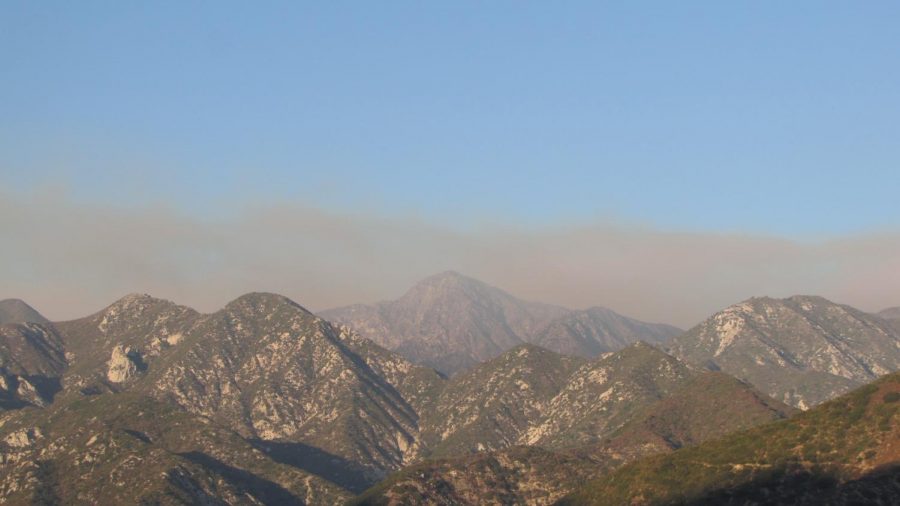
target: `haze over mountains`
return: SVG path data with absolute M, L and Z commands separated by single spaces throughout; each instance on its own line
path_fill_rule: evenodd
M 620 349 L 639 340 L 661 343 L 681 331 L 669 325 L 647 323 L 625 317 L 607 309 L 598 308 L 576 311 L 546 304 L 521 300 L 499 289 L 452 271 L 448 271 L 428 278 L 415 285 L 399 299 L 370 305 L 355 305 L 323 311 L 321 315 L 327 319 L 349 325 L 363 336 L 416 362 L 450 374 L 466 369 L 477 363 L 490 359 L 519 344 L 532 343 L 560 353 L 589 357 Z
M 394 2 L 225 2 L 0 2 L 0 336 L 0 506 L 419 506 L 769 506 L 900 506 L 900 71 L 899 2 Z
M 415 286 L 398 301 L 325 312 L 352 316 L 397 351 L 392 351 L 358 333 L 355 326 L 332 323 L 279 294 L 249 293 L 208 314 L 146 295 L 131 294 L 90 316 L 52 324 L 22 301 L 3 301 L 7 321 L 0 326 L 0 497 L 9 504 L 90 502 L 115 503 L 336 504 L 375 486 L 360 500 L 476 504 L 488 497 L 502 503 L 548 504 L 575 490 L 583 482 L 650 455 L 667 453 L 785 417 L 824 401 L 900 367 L 900 335 L 887 320 L 815 297 L 754 298 L 726 309 L 672 340 L 673 327 L 639 322 L 599 308 L 577 311 L 522 300 L 457 273 L 442 273 Z M 450 377 L 415 361 L 441 364 Z

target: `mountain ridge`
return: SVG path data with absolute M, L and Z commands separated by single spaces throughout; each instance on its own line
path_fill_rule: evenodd
M 524 341 L 486 361 L 450 377 L 412 362 L 356 333 L 351 327 L 327 321 L 284 295 L 253 291 L 237 297 L 215 312 L 205 313 L 145 294 L 129 294 L 85 318 L 43 325 L 35 323 L 0 325 L 6 340 L 0 343 L 0 369 L 6 390 L 0 389 L 0 464 L 8 478 L 0 479 L 0 497 L 24 503 L 47 494 L 70 499 L 68 488 L 95 501 L 135 502 L 154 497 L 182 497 L 186 502 L 251 497 L 255 500 L 323 504 L 346 499 L 391 475 L 425 493 L 442 493 L 435 486 L 486 493 L 485 480 L 497 480 L 497 497 L 542 503 L 561 497 L 593 473 L 607 472 L 640 457 L 699 444 L 734 430 L 790 415 L 792 409 L 760 392 L 751 382 L 709 369 L 704 362 L 687 362 L 643 340 L 589 359 L 564 355 Z M 885 321 L 814 297 L 794 297 L 784 302 L 792 321 L 813 322 L 823 329 L 887 329 Z M 92 464 L 84 458 L 110 463 L 146 459 L 155 476 L 128 481 L 134 495 L 121 495 L 100 470 L 91 475 L 97 487 L 74 484 L 62 470 Z M 406 471 L 424 469 L 435 481 L 420 481 Z M 814 313 L 805 319 L 794 315 L 806 303 Z M 768 308 L 778 300 L 761 298 L 752 303 Z M 500 305 L 474 308 L 495 315 Z M 721 343 L 709 341 L 707 348 L 715 351 Z M 22 496 L 17 483 L 28 483 Z M 101 447 L 87 441 L 109 441 Z M 158 411 L 157 421 L 146 415 Z
M 749 382 L 768 394 L 785 402 L 805 409 L 900 368 L 900 332 L 885 320 L 845 305 L 837 304 L 817 296 L 795 296 L 783 299 L 755 297 L 723 309 L 671 341 L 668 348 L 673 354 L 688 362 L 724 371 Z

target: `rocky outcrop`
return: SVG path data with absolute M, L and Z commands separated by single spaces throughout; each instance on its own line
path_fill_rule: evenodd
M 109 362 L 106 375 L 108 380 L 114 383 L 123 383 L 132 379 L 136 376 L 141 366 L 141 360 L 139 352 L 127 346 L 118 345 L 113 348 Z
M 42 434 L 39 428 L 30 428 L 26 429 L 21 429 L 11 432 L 4 438 L 4 442 L 8 445 L 14 448 L 21 448 L 26 447 L 34 443 L 37 439 L 42 437 Z
M 64 346 L 60 337 L 52 325 L 33 323 L 12 323 L 0 325 L 0 410 L 29 406 L 42 406 L 51 402 L 59 388 L 60 379 L 67 368 Z

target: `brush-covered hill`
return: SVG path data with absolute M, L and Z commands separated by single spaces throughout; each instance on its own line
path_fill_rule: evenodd
M 372 488 L 355 501 L 360 504 L 551 504 L 584 481 L 642 456 L 665 452 L 788 416 L 796 410 L 756 391 L 748 385 L 722 373 L 694 370 L 647 344 L 639 344 L 578 368 L 545 406 L 569 405 L 567 410 L 543 408 L 528 430 L 518 429 L 521 434 L 520 445 L 461 457 L 432 460 L 403 469 Z M 541 446 L 522 446 L 522 441 L 539 433 Z
M 66 404 L 63 409 L 27 410 L 4 421 L 0 450 L 0 496 L 5 504 L 147 504 L 174 505 L 201 504 L 335 504 L 347 499 L 358 477 L 329 462 L 329 455 L 320 453 L 313 459 L 299 455 L 292 461 L 266 452 L 263 446 L 201 416 L 194 415 L 148 397 L 127 392 L 114 395 L 94 395 Z
M 754 298 L 729 307 L 672 340 L 669 351 L 683 360 L 725 372 L 749 382 L 762 391 L 786 403 L 805 409 L 837 396 L 900 368 L 900 332 L 883 319 L 847 306 L 833 303 L 821 297 L 797 296 L 784 299 Z
M 423 415 L 421 436 L 422 456 L 433 457 L 464 454 L 509 447 L 516 444 L 527 431 L 542 419 L 551 401 L 565 386 L 571 374 L 587 360 L 563 355 L 532 345 L 518 346 L 498 357 L 456 376 L 449 381 L 431 408 Z
M 804 505 L 897 504 L 900 500 L 900 374 L 894 373 L 839 398 L 823 404 L 788 420 L 767 424 L 669 454 L 652 457 L 631 464 L 586 485 L 565 499 L 562 504 L 631 505 L 711 505 L 800 504 Z

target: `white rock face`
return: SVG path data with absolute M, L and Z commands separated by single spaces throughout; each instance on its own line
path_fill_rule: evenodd
M 48 401 L 43 398 L 37 388 L 29 381 L 25 378 L 20 376 L 15 376 L 18 383 L 16 394 L 19 398 L 37 406 L 44 407 Z
M 42 436 L 40 430 L 35 428 L 36 429 L 23 429 L 10 433 L 4 440 L 10 447 L 21 448 L 31 445 L 36 439 Z
M 124 382 L 136 375 L 138 368 L 133 356 L 136 352 L 129 347 L 124 347 L 120 344 L 113 348 L 110 360 L 108 363 L 109 367 L 107 373 L 107 377 L 111 382 L 120 383 Z
M 176 345 L 182 340 L 184 336 L 181 332 L 177 332 L 166 337 L 166 343 L 171 346 L 175 346 Z

